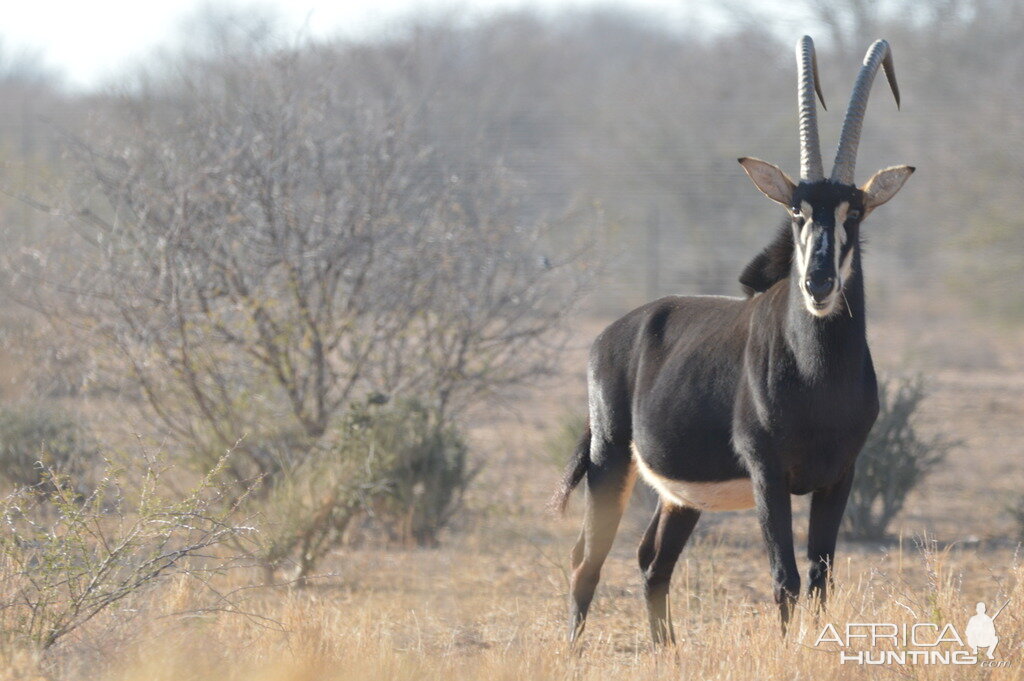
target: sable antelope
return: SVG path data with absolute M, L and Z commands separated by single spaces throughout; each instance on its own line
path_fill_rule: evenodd
M 552 503 L 562 510 L 575 485 L 587 477 L 586 521 L 572 552 L 570 641 L 580 636 L 598 580 L 638 472 L 659 494 L 659 505 L 638 549 L 652 636 L 656 643 L 675 642 L 668 605 L 669 580 L 676 562 L 702 512 L 755 508 L 768 552 L 774 595 L 785 631 L 801 587 L 794 551 L 790 494 L 812 494 L 808 541 L 810 596 L 824 604 L 839 528 L 854 474 L 854 462 L 879 412 L 876 378 L 866 339 L 860 227 L 865 216 L 894 196 L 915 168 L 905 166 L 886 167 L 859 188 L 854 183 L 855 159 L 869 92 L 878 68 L 883 67 L 898 107 L 899 96 L 889 44 L 881 39 L 869 47 L 845 116 L 831 178 L 824 177 L 817 133 L 815 92 L 822 101 L 813 42 L 806 35 L 797 44 L 801 173 L 798 184 L 773 164 L 751 158 L 738 159 L 757 188 L 788 211 L 788 218 L 770 244 L 747 265 L 739 280 L 748 297 L 669 296 L 639 307 L 604 329 L 592 346 L 588 367 L 589 422 Z

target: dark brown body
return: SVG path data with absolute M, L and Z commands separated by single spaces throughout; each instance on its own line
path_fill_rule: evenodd
M 865 333 L 863 284 L 859 251 L 854 253 L 853 275 L 845 284 L 843 310 L 822 319 L 806 313 L 794 276 L 785 276 L 750 298 L 667 297 L 637 308 L 609 326 L 593 343 L 589 369 L 590 426 L 566 475 L 565 490 L 586 476 L 588 491 L 587 518 L 573 554 L 572 637 L 580 633 L 605 559 L 637 472 L 638 456 L 647 472 L 673 482 L 708 483 L 749 480 L 767 548 L 775 593 L 784 625 L 800 589 L 791 528 L 791 494 L 813 494 L 808 551 L 811 591 L 824 598 L 837 535 L 858 454 L 878 413 L 877 384 Z M 673 637 L 667 606 L 668 583 L 675 563 L 703 508 L 676 503 L 664 496 L 639 549 L 654 639 L 663 642 Z
M 755 507 L 764 539 L 784 631 L 801 587 L 793 546 L 791 494 L 812 494 L 807 550 L 811 593 L 824 604 L 840 525 L 853 479 L 855 460 L 879 412 L 876 378 L 866 338 L 864 289 L 860 242 L 860 221 L 898 192 L 915 168 L 897 165 L 879 171 L 861 188 L 853 184 L 856 153 L 871 83 L 881 67 L 899 104 L 891 50 L 886 40 L 875 41 L 866 54 L 848 106 L 831 177 L 824 178 L 817 133 L 815 92 L 821 98 L 813 41 L 806 35 L 797 42 L 801 169 L 799 184 L 771 163 L 747 157 L 738 160 L 759 190 L 786 210 L 789 218 L 766 249 L 749 263 L 739 279 L 748 298 L 667 297 L 636 309 L 609 326 L 593 343 L 588 374 L 590 422 L 566 471 L 555 501 L 562 509 L 573 488 L 585 478 L 588 492 L 584 528 L 572 552 L 570 636 L 574 640 L 582 631 L 599 577 L 638 472 L 658 491 L 661 502 L 638 550 L 654 641 L 674 640 L 668 609 L 668 588 L 673 568 L 702 511 Z

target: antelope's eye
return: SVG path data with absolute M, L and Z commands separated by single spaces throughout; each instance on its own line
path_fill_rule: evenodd
M 855 220 L 859 220 L 861 217 L 861 210 L 854 209 L 847 212 L 847 219 Z

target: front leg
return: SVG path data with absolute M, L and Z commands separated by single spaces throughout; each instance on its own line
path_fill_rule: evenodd
M 811 562 L 809 574 L 809 592 L 812 599 L 823 609 L 827 599 L 828 591 L 833 583 L 833 569 L 837 537 L 852 485 L 854 470 L 852 465 L 843 478 L 832 487 L 815 491 L 812 496 L 808 538 L 808 558 Z
M 751 476 L 756 507 L 763 536 L 766 544 L 774 587 L 775 600 L 779 607 L 783 634 L 785 634 L 800 591 L 800 578 L 794 552 L 791 500 L 787 478 L 777 465 L 770 464 L 754 468 Z

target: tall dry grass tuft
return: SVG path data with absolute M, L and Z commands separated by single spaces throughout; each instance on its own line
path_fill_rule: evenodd
M 960 678 L 1019 679 L 1024 675 L 1018 650 L 1024 635 L 1024 568 L 1017 564 L 991 566 L 998 577 L 983 594 L 990 604 L 1011 600 L 997 624 L 1006 647 L 997 656 L 1011 665 L 1001 669 L 915 664 L 889 664 L 885 669 L 840 663 L 836 643 L 814 644 L 828 622 L 840 630 L 849 622 L 873 622 L 954 624 L 962 634 L 979 595 L 962 587 L 959 560 L 952 551 L 925 544 L 888 570 L 847 561 L 839 567 L 839 583 L 826 613 L 818 613 L 806 603 L 799 609 L 789 637 L 781 638 L 775 607 L 766 599 L 748 599 L 693 578 L 688 594 L 681 579 L 674 590 L 675 616 L 683 640 L 674 649 L 652 650 L 644 627 L 638 594 L 610 591 L 596 609 L 581 649 L 573 651 L 563 641 L 563 601 L 559 594 L 500 593 L 483 586 L 418 594 L 412 585 L 395 584 L 393 589 L 351 590 L 335 587 L 288 592 L 263 591 L 245 606 L 261 609 L 261 618 L 198 612 L 186 617 L 167 617 L 205 599 L 192 583 L 183 581 L 150 605 L 149 628 L 102 678 L 106 681 L 358 681 L 546 680 L 817 679 L 905 678 L 922 680 Z M 0 679 L 31 678 L 32 658 L 21 658 L 20 677 L 8 668 Z M 466 584 L 485 577 L 471 564 Z

